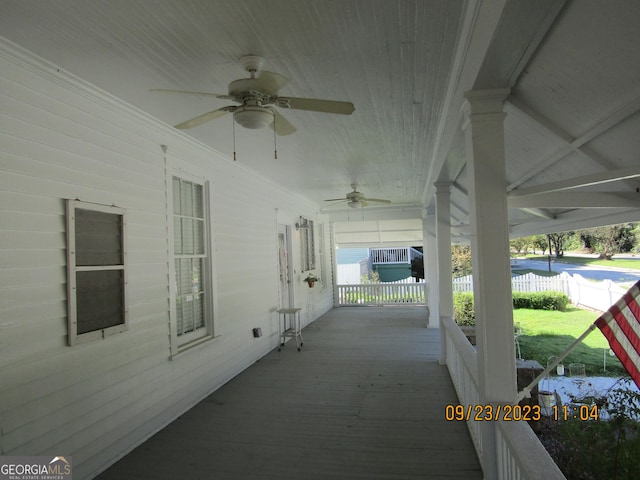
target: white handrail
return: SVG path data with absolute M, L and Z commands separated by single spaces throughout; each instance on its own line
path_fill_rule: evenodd
M 477 421 L 470 418 L 467 425 L 479 459 L 483 462 L 482 428 L 495 428 L 495 460 L 496 480 L 567 480 L 525 420 L 524 421 L 506 421 L 498 420 L 490 424 Z M 460 404 L 467 406 L 479 405 L 477 365 L 477 354 L 460 329 L 450 317 L 442 317 L 441 321 L 446 339 L 446 360 L 448 369 L 459 399 Z M 486 472 L 487 465 L 482 465 Z
M 460 328 L 450 317 L 442 317 L 441 322 L 443 327 L 446 343 L 446 362 L 449 373 L 458 396 L 459 404 L 466 406 L 479 405 L 477 362 L 477 353 Z M 482 461 L 482 437 L 479 423 L 470 418 L 467 424 L 468 429 L 476 450 L 478 458 Z

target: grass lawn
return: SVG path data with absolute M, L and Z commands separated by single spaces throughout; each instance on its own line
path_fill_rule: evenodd
M 564 312 L 523 309 L 514 309 L 514 323 L 519 325 L 523 333 L 519 340 L 523 359 L 536 359 L 544 368 L 551 356 L 558 356 L 596 320 L 598 314 L 593 312 L 576 308 L 571 308 Z M 584 363 L 586 375 L 599 376 L 617 376 L 626 375 L 626 372 L 617 358 L 609 355 L 609 347 L 607 341 L 597 327 L 563 361 L 567 375 L 569 363 Z M 606 371 L 603 365 L 606 359 Z

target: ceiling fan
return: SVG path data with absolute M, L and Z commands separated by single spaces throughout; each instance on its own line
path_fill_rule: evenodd
M 324 201 L 329 202 L 346 202 L 350 208 L 354 208 L 363 207 L 367 206 L 369 202 L 382 203 L 388 204 L 392 202 L 390 200 L 365 197 L 365 195 L 357 190 L 357 184 L 353 183 L 351 186 L 354 191 L 348 192 L 344 198 L 328 199 Z
M 352 113 L 355 109 L 351 102 L 279 96 L 278 92 L 289 81 L 285 76 L 267 71 L 262 71 L 256 76 L 261 69 L 264 62 L 264 58 L 254 55 L 250 55 L 240 58 L 244 68 L 250 73 L 250 77 L 234 80 L 228 85 L 228 94 L 222 94 L 164 89 L 154 89 L 150 91 L 205 96 L 213 96 L 221 99 L 232 100 L 240 104 L 226 106 L 219 108 L 178 124 L 174 128 L 183 129 L 189 129 L 232 112 L 234 121 L 246 128 L 257 129 L 270 125 L 278 135 L 288 135 L 296 131 L 295 127 L 272 106 L 283 108 L 348 115 Z

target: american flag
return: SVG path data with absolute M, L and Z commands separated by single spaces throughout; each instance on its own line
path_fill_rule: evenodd
M 640 389 L 640 280 L 619 300 L 606 312 L 595 321 L 595 325 L 599 328 L 607 339 L 612 350 L 621 362 L 635 383 Z

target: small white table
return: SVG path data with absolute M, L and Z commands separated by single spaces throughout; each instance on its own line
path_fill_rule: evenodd
M 281 347 L 285 345 L 286 338 L 295 338 L 297 349 L 299 352 L 303 343 L 303 338 L 301 332 L 300 312 L 301 308 L 282 308 L 277 311 L 279 315 L 280 344 L 277 351 L 281 351 Z M 287 327 L 287 317 L 289 317 L 289 323 Z

